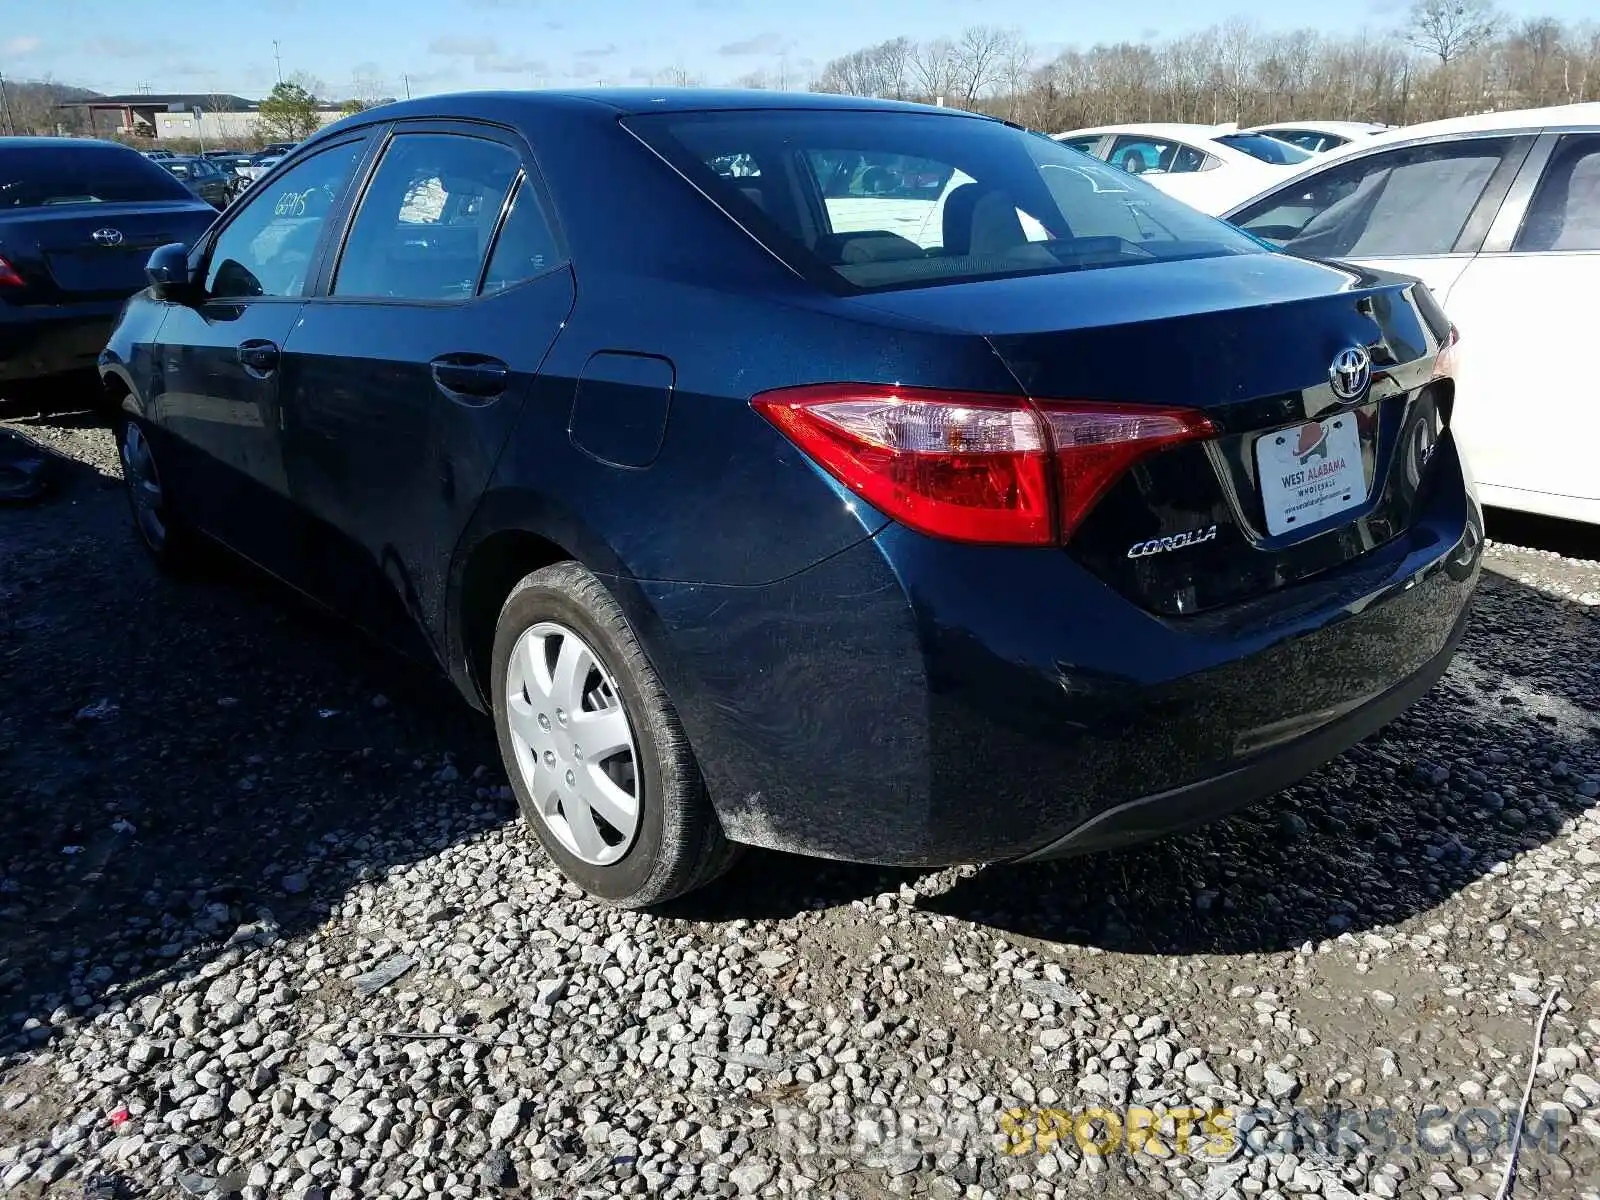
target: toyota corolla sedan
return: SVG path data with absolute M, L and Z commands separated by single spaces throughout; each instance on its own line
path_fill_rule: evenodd
M 145 264 L 153 249 L 167 243 L 196 241 L 216 216 L 215 210 L 194 196 L 158 164 L 127 147 L 91 139 L 0 137 L 0 385 L 76 371 L 90 372 L 125 300 L 146 285 Z
M 512 789 L 551 860 L 596 897 L 638 907 L 683 893 L 716 876 L 740 845 L 899 865 L 1037 859 L 1115 847 L 1190 826 L 1285 787 L 1400 713 L 1439 679 L 1459 638 L 1479 569 L 1482 516 L 1451 432 L 1453 330 L 1415 280 L 1290 257 L 1049 139 L 978 115 L 839 97 L 609 90 L 430 97 L 344 120 L 304 143 L 192 249 L 161 249 L 102 357 L 137 531 L 159 563 L 178 568 L 202 538 L 225 545 L 398 647 L 434 663 L 495 723 Z M 915 241 L 886 227 L 908 188 L 941 195 L 937 234 Z

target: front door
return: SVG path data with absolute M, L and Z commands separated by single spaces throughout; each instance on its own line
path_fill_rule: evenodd
M 1455 424 L 1488 504 L 1600 523 L 1600 396 L 1583 348 L 1594 335 L 1595 294 L 1600 281 L 1600 133 L 1571 133 L 1556 139 L 1525 213 L 1510 212 L 1452 290 L 1447 310 L 1462 330 L 1460 383 Z
M 314 153 L 243 204 L 205 250 L 203 294 L 191 304 L 172 304 L 162 326 L 157 351 L 162 389 L 153 399 L 166 483 L 179 510 L 191 514 L 208 532 L 265 567 L 293 580 L 297 530 L 283 457 L 280 397 L 283 349 L 303 307 L 305 290 L 315 270 L 329 214 L 337 207 L 366 145 L 359 137 Z
M 574 301 L 573 278 L 548 224 L 528 149 L 510 132 L 431 121 L 398 125 L 371 176 L 336 265 L 331 263 L 287 344 L 284 403 L 290 490 L 310 519 L 316 591 L 400 649 L 433 655 L 438 647 L 449 556 L 484 488 L 539 369 Z

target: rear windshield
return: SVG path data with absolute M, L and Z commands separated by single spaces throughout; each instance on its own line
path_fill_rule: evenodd
M 1050 273 L 1262 251 L 1258 243 L 1123 172 L 1044 137 L 996 122 L 949 114 L 791 110 L 656 114 L 634 118 L 629 126 L 774 252 L 802 272 L 853 290 L 926 285 L 956 281 Z
M 134 151 L 110 146 L 64 146 L 59 148 L 16 147 L 0 149 L 0 210 L 83 204 L 140 202 L 191 199 L 186 189 L 163 168 Z
M 1280 138 L 1262 134 L 1229 134 L 1215 137 L 1214 140 L 1265 162 L 1278 165 L 1292 165 L 1308 161 L 1312 156 L 1309 152 Z

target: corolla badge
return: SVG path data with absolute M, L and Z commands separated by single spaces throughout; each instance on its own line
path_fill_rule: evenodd
M 1127 558 L 1134 559 L 1192 547 L 1214 540 L 1218 532 L 1218 527 L 1213 525 L 1204 529 L 1196 529 L 1135 544 L 1127 550 Z
M 106 227 L 94 231 L 90 236 L 93 241 L 102 246 L 113 247 L 123 244 L 124 236 L 120 230 L 110 227 Z
M 1346 401 L 1358 399 L 1367 391 L 1371 375 L 1371 357 L 1364 347 L 1356 345 L 1339 352 L 1330 365 L 1328 373 L 1331 386 L 1336 397 Z

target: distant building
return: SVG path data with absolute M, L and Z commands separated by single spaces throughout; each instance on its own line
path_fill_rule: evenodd
M 260 103 L 229 94 L 137 94 L 102 96 L 77 101 L 61 106 L 88 109 L 93 130 L 100 134 L 118 133 L 159 142 L 165 140 L 199 140 L 220 145 L 227 142 L 244 140 L 256 135 Z M 327 125 L 343 116 L 339 109 L 330 105 L 318 109 L 321 123 Z

